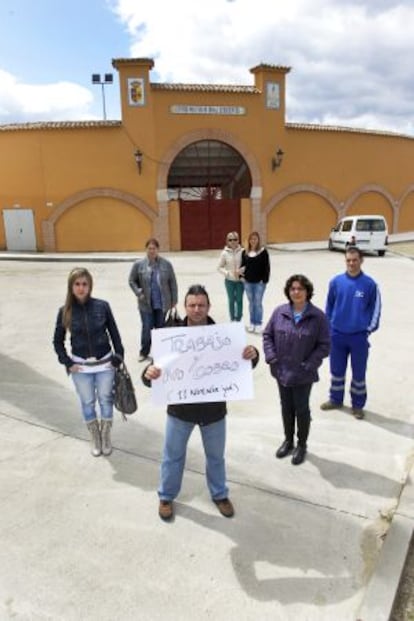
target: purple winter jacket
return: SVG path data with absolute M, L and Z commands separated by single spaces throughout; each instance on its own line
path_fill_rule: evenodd
M 307 306 L 299 322 L 295 324 L 292 312 L 292 307 L 289 303 L 279 306 L 273 311 L 272 315 L 263 332 L 263 345 L 266 363 L 270 365 L 271 373 L 283 386 L 291 386 L 316 382 L 319 378 L 317 371 L 324 358 L 328 356 L 330 348 L 330 334 L 328 321 L 324 313 L 309 301 Z

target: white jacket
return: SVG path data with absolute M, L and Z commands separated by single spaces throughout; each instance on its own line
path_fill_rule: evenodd
M 239 281 L 240 277 L 237 270 L 241 267 L 241 262 L 242 258 L 243 248 L 240 244 L 236 248 L 232 248 L 225 246 L 220 256 L 218 268 L 218 271 L 224 275 L 226 279 L 234 281 Z

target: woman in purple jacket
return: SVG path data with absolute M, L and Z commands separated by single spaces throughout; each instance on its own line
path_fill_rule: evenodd
M 286 281 L 284 292 L 290 303 L 278 306 L 273 312 L 263 334 L 263 343 L 265 360 L 270 366 L 272 376 L 276 378 L 279 390 L 285 439 L 276 452 L 276 457 L 283 458 L 293 450 L 292 464 L 297 465 L 303 462 L 306 454 L 307 442 L 311 420 L 309 402 L 312 384 L 319 379 L 317 370 L 329 353 L 330 346 L 329 323 L 323 311 L 313 305 L 310 301 L 313 295 L 313 285 L 304 275 L 294 274 Z M 294 449 L 295 420 L 296 422 L 298 443 Z

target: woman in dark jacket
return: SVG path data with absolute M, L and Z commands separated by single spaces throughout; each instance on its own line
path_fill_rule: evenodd
M 59 309 L 55 329 L 53 343 L 60 363 L 64 365 L 72 378 L 81 403 L 82 413 L 90 433 L 92 445 L 91 449 L 92 455 L 98 456 L 102 453 L 108 456 L 112 451 L 110 433 L 112 424 L 114 367 L 119 365 L 123 359 L 124 351 L 118 329 L 108 302 L 91 297 L 93 282 L 91 274 L 84 268 L 74 268 L 69 275 L 65 305 Z M 99 424 L 96 413 L 96 399 L 100 403 L 101 427 Z M 68 332 L 70 332 L 71 352 L 67 352 L 65 341 Z
M 250 324 L 247 328 L 248 332 L 262 333 L 263 311 L 263 297 L 270 275 L 270 261 L 268 251 L 261 243 L 259 232 L 253 231 L 248 238 L 248 245 L 247 249 L 243 251 L 241 266 L 243 270 L 244 285 L 249 304 Z
M 263 333 L 263 341 L 265 360 L 270 366 L 271 373 L 277 380 L 280 397 L 285 440 L 276 452 L 276 457 L 283 458 L 293 450 L 292 463 L 296 465 L 302 463 L 305 457 L 311 418 L 310 413 L 309 400 L 312 384 L 318 380 L 318 370 L 324 358 L 328 356 L 330 347 L 329 324 L 323 311 L 313 305 L 310 301 L 313 295 L 313 285 L 304 275 L 297 274 L 290 277 L 286 282 L 284 292 L 290 303 L 276 307 Z M 297 427 L 298 444 L 294 450 L 295 420 Z

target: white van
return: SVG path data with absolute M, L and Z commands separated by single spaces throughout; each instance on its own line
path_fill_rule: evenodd
M 331 231 L 328 244 L 329 250 L 333 250 L 337 249 L 344 250 L 349 246 L 354 245 L 361 249 L 364 252 L 377 252 L 379 256 L 384 256 L 388 239 L 388 234 L 387 223 L 385 219 L 382 215 L 356 215 L 342 218 L 338 223 Z

